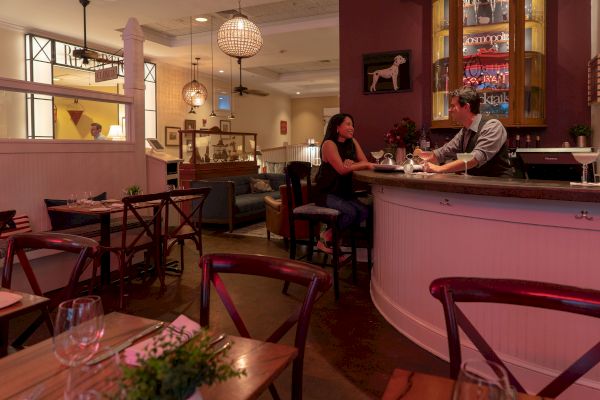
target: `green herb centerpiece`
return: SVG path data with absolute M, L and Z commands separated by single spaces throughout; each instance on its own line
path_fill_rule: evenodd
M 128 187 L 123 190 L 124 194 L 128 196 L 135 195 L 143 194 L 142 190 L 140 186 L 136 184 L 135 184 Z
M 121 367 L 122 373 L 120 384 L 122 398 L 130 400 L 150 400 L 154 399 L 169 400 L 185 400 L 194 394 L 197 387 L 207 384 L 224 381 L 230 378 L 245 375 L 245 370 L 236 370 L 231 363 L 227 363 L 224 359 L 229 347 L 222 347 L 218 350 L 211 342 L 211 338 L 204 329 L 190 339 L 183 329 L 170 328 L 157 338 L 145 349 L 145 356 L 137 355 L 138 366 L 131 366 L 125 365 Z

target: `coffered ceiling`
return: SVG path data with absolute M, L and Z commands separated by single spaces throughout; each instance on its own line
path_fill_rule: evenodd
M 244 86 L 271 91 L 276 90 L 292 96 L 318 96 L 339 94 L 339 55 L 338 0 L 242 0 L 242 12 L 260 27 L 265 44 L 256 56 L 242 61 Z M 212 19 L 214 65 L 215 75 L 228 79 L 230 68 L 229 58 L 219 50 L 216 44 L 216 31 L 238 6 L 238 2 L 233 0 L 91 0 L 87 10 L 88 46 L 102 50 L 116 51 L 122 47 L 120 34 L 129 17 L 136 17 L 145 33 L 144 51 L 147 59 L 190 68 L 190 17 L 205 17 L 209 20 L 203 24 L 192 19 L 192 55 L 200 58 L 198 71 L 202 76 L 209 77 L 211 73 L 211 23 Z M 30 0 L 0 0 L 0 23 L 28 32 L 41 34 L 80 44 L 83 38 L 83 9 L 78 0 L 54 0 L 50 1 Z M 240 78 L 234 60 L 234 84 Z

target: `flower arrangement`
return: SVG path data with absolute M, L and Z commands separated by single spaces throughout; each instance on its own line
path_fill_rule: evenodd
M 416 124 L 413 120 L 408 117 L 403 117 L 399 123 L 394 124 L 393 128 L 387 131 L 384 136 L 386 143 L 392 147 L 413 147 L 416 143 L 417 139 L 416 130 Z
M 190 338 L 184 331 L 174 328 L 164 337 L 160 337 L 150 346 L 146 348 L 148 359 L 138 356 L 138 366 L 121 366 L 122 374 L 119 384 L 122 393 L 127 400 L 150 400 L 154 399 L 169 400 L 185 400 L 193 394 L 197 387 L 204 384 L 211 385 L 212 383 L 224 381 L 230 378 L 245 375 L 245 370 L 235 369 L 233 365 L 225 361 L 228 346 L 216 350 L 211 343 L 211 338 L 204 329 L 195 337 Z

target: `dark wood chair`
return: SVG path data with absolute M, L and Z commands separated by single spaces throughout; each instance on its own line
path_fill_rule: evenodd
M 96 268 L 99 263 L 101 248 L 96 240 L 79 236 L 56 233 L 45 232 L 43 233 L 29 233 L 12 235 L 8 240 L 7 252 L 4 262 L 4 268 L 2 278 L 2 287 L 11 289 L 14 259 L 16 255 L 34 294 L 40 296 L 44 296 L 27 255 L 29 250 L 46 249 L 62 251 L 79 255 L 71 269 L 69 278 L 63 290 L 57 295 L 52 297 L 49 306 L 42 313 L 12 344 L 16 347 L 20 347 L 45 320 L 51 335 L 53 334 L 53 327 L 49 312 L 58 306 L 59 302 L 79 296 L 79 281 L 86 268 L 93 262 Z M 88 288 L 93 288 L 93 278 Z
M 219 274 L 230 273 L 265 277 L 294 283 L 308 288 L 303 301 L 292 315 L 278 327 L 265 341 L 269 342 L 277 342 L 296 324 L 294 345 L 298 350 L 298 357 L 293 361 L 292 382 L 292 399 L 298 400 L 302 398 L 302 386 L 304 353 L 310 318 L 314 303 L 321 295 L 331 287 L 331 276 L 321 269 L 302 262 L 257 255 L 229 254 L 212 254 L 201 257 L 200 262 L 202 270 L 200 323 L 204 328 L 209 326 L 210 295 L 211 281 L 214 286 L 241 336 L 251 338 L 250 334 L 222 281 Z M 279 398 L 275 388 L 272 384 L 269 389 L 274 398 Z
M 180 272 L 184 271 L 184 240 L 193 240 L 200 257 L 202 254 L 202 208 L 205 200 L 212 188 L 205 188 L 198 188 L 175 190 L 169 192 L 165 226 L 165 259 L 175 244 L 179 244 L 180 248 Z M 179 217 L 179 224 L 175 226 L 169 226 L 169 209 L 174 209 L 176 217 Z M 186 196 L 193 196 L 190 200 L 182 202 L 178 200 Z
M 430 286 L 430 293 L 442 303 L 446 322 L 450 357 L 451 377 L 457 379 L 461 363 L 461 352 L 459 326 L 484 357 L 506 367 L 495 352 L 461 310 L 456 303 L 463 302 L 498 303 L 533 307 L 567 312 L 600 318 L 600 291 L 555 284 L 520 280 L 479 278 L 465 278 L 458 277 L 435 279 Z M 578 359 L 538 393 L 538 396 L 553 398 L 557 397 L 582 376 L 600 362 L 600 341 Z M 525 392 L 523 386 L 519 383 L 511 372 L 507 369 L 511 384 L 520 392 Z
M 294 161 L 287 164 L 285 168 L 288 209 L 294 211 L 288 212 L 290 239 L 290 259 L 296 259 L 296 254 L 298 241 L 296 237 L 296 226 L 295 221 L 307 221 L 309 226 L 306 257 L 308 262 L 312 262 L 315 240 L 315 232 L 322 223 L 332 228 L 332 243 L 333 251 L 331 264 L 333 271 L 333 282 L 335 299 L 339 299 L 339 260 L 342 253 L 340 246 L 343 238 L 347 238 L 351 249 L 352 275 L 353 283 L 357 282 L 357 264 L 356 249 L 359 242 L 364 243 L 368 250 L 368 263 L 371 267 L 371 244 L 369 227 L 365 230 L 354 227 L 341 233 L 337 226 L 337 220 L 339 216 L 339 211 L 331 208 L 316 206 L 313 201 L 311 175 L 311 164 L 307 162 Z M 305 184 L 306 195 L 304 197 L 302 188 Z M 288 284 L 284 285 L 284 294 L 287 290 Z M 328 261 L 326 255 L 324 263 Z
M 118 255 L 119 261 L 119 306 L 122 310 L 126 308 L 126 298 L 128 294 L 126 290 L 126 285 L 135 271 L 132 270 L 133 256 L 142 251 L 147 251 L 152 257 L 155 269 L 161 285 L 161 291 L 165 290 L 165 280 L 164 268 L 161 255 L 164 254 L 164 244 L 162 230 L 163 213 L 166 208 L 169 197 L 168 192 L 127 196 L 122 199 L 124 207 L 121 234 L 121 240 L 119 246 L 109 246 L 108 250 Z M 134 220 L 136 227 L 132 229 L 127 225 L 131 225 Z M 149 213 L 142 210 L 150 210 Z

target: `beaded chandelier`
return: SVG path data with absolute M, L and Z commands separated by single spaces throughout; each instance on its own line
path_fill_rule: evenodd
M 192 80 L 183 87 L 182 91 L 182 95 L 183 99 L 187 104 L 191 106 L 189 113 L 195 113 L 195 108 L 202 106 L 205 102 L 207 98 L 208 93 L 206 87 L 201 83 L 196 80 L 196 71 L 197 63 L 193 64 L 194 71 L 193 75 Z
M 196 69 L 199 59 L 196 57 L 196 63 L 191 63 L 193 50 L 192 43 L 192 17 L 190 17 L 190 52 L 191 74 L 191 81 L 184 85 L 182 92 L 182 97 L 185 102 L 186 103 L 191 106 L 188 113 L 195 114 L 195 108 L 202 106 L 206 101 L 208 93 L 205 86 L 196 80 Z
M 220 28 L 217 35 L 217 42 L 220 49 L 226 54 L 239 59 L 251 57 L 257 54 L 262 47 L 263 41 L 259 28 L 244 15 L 241 12 L 241 2 L 238 0 L 239 9 L 238 14 L 234 16 L 223 24 Z

